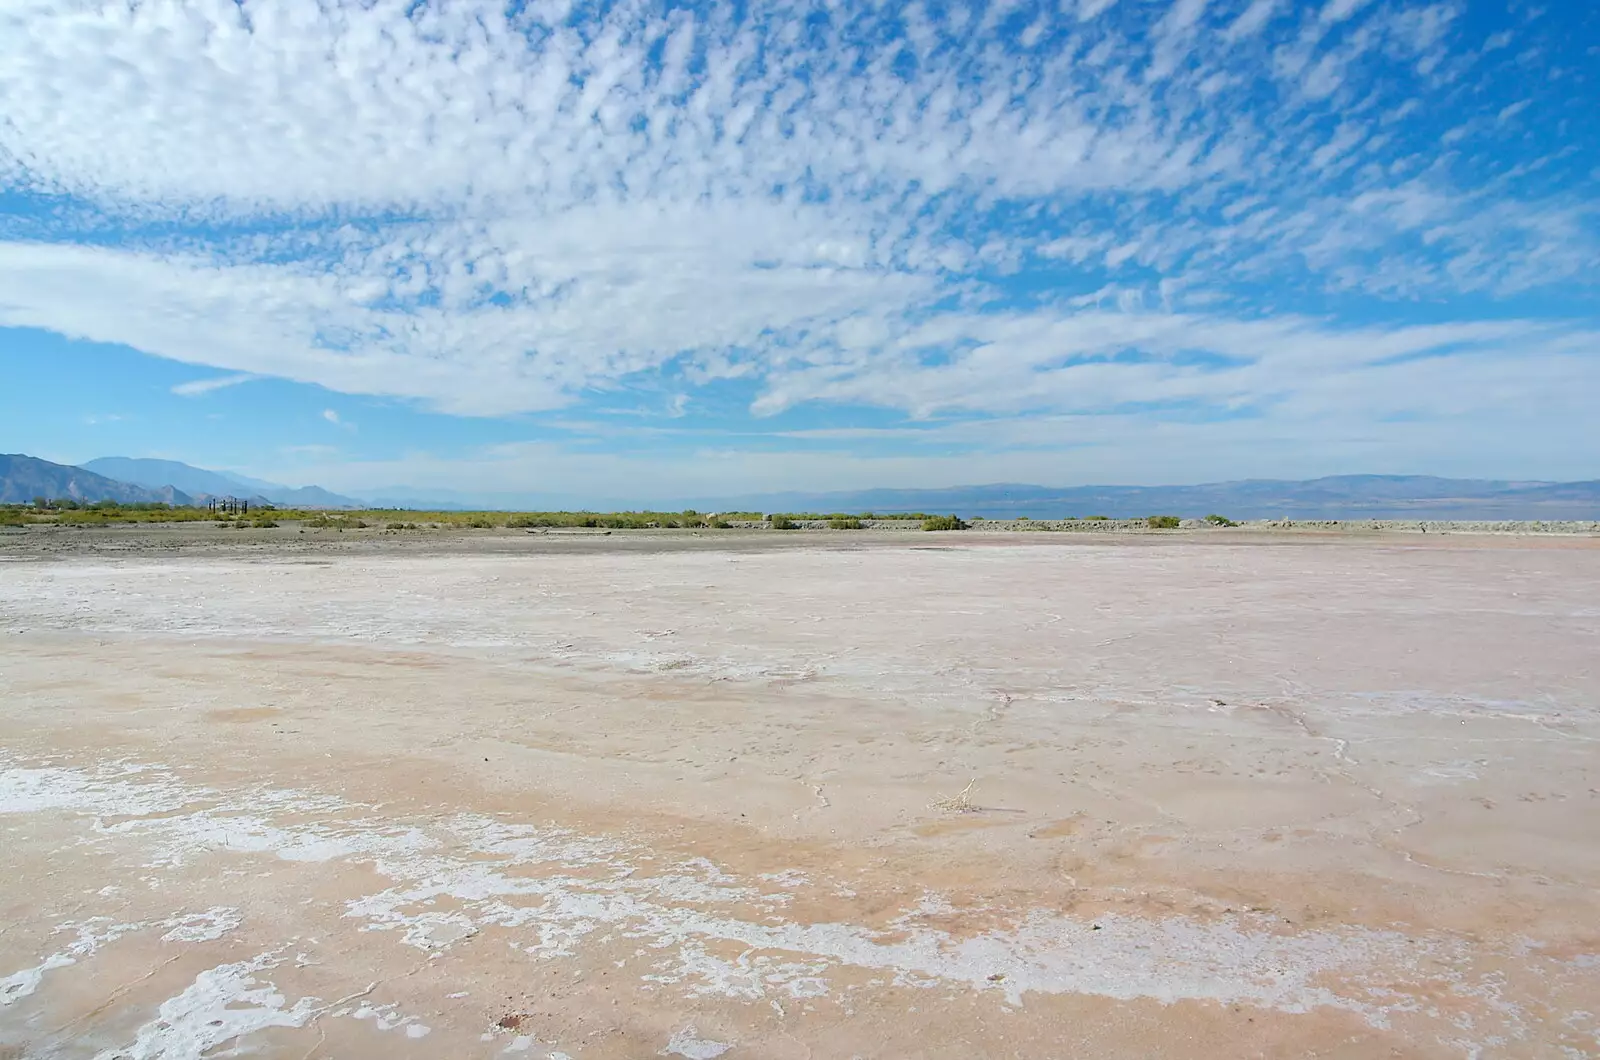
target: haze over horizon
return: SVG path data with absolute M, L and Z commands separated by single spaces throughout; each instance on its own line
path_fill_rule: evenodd
M 1600 112 L 1600 12 L 1589 5 L 1341 0 L 1092 0 L 871 10 L 851 5 L 479 4 L 52 3 L 18 0 L 0 14 L 0 448 L 73 465 L 104 456 L 157 457 L 351 494 L 387 490 L 652 499 L 994 483 L 1173 484 L 1370 472 L 1556 481 L 1600 479 Z

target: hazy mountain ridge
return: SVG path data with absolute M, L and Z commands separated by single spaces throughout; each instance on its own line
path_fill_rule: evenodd
M 198 468 L 181 462 L 146 458 L 103 457 L 85 462 L 81 467 L 101 475 L 149 489 L 170 485 L 198 497 L 235 496 L 286 507 L 315 508 L 363 508 L 367 502 L 333 493 L 317 486 L 291 487 L 235 474 Z
M 39 497 L 50 499 L 70 499 L 88 503 L 111 499 L 123 503 L 165 503 L 184 506 L 194 502 L 190 495 L 170 485 L 150 488 L 114 479 L 83 468 L 58 464 L 22 454 L 0 454 L 0 503 L 28 503 Z
M 1348 475 L 1306 480 L 1245 480 L 1194 485 L 1049 487 L 1023 484 L 997 484 L 925 490 L 887 489 L 842 492 L 771 494 L 728 501 L 726 506 L 795 511 L 906 511 L 951 512 L 967 516 L 1057 518 L 1092 515 L 1138 517 L 1153 514 L 1196 516 L 1216 513 L 1239 519 L 1277 518 L 1586 519 L 1600 518 L 1600 481 L 1562 483 L 1451 479 L 1428 476 Z
M 1055 487 L 1008 483 L 929 489 L 874 489 L 854 491 L 777 493 L 697 502 L 699 510 L 940 512 L 995 518 L 1026 516 L 1042 519 L 1094 515 L 1137 517 L 1158 513 L 1193 517 L 1215 512 L 1236 519 L 1288 518 L 1311 519 L 1409 518 L 1430 519 L 1600 519 L 1600 481 L 1564 482 L 1453 479 L 1430 476 L 1350 475 L 1304 480 L 1245 480 L 1194 485 Z M 76 468 L 17 454 L 0 457 L 0 503 L 26 503 L 40 496 L 84 501 L 161 502 L 179 505 L 204 502 L 211 496 L 232 495 L 283 506 L 336 508 L 381 507 L 498 508 L 539 507 L 504 493 L 481 505 L 464 504 L 459 493 L 443 503 L 418 498 L 359 500 L 312 486 L 291 488 L 171 461 L 101 458 Z

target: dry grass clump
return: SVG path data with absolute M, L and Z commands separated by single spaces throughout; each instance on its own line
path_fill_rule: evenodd
M 308 526 L 318 529 L 333 529 L 341 531 L 348 529 L 365 529 L 368 525 L 365 521 L 348 514 L 338 514 L 332 515 L 323 513 L 307 521 Z
M 974 777 L 961 791 L 952 796 L 942 796 L 937 798 L 930 804 L 930 808 L 942 811 L 960 813 L 976 812 L 977 806 L 972 803 L 971 794 L 976 782 Z

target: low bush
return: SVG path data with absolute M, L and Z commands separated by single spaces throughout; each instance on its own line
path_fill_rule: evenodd
M 1109 521 L 1111 517 L 1104 515 L 1090 515 L 1083 517 L 1085 521 Z
M 1230 527 L 1238 525 L 1236 522 L 1225 516 L 1218 514 L 1210 514 L 1205 517 L 1205 521 L 1210 524 L 1216 526 Z
M 1177 516 L 1165 515 L 1153 515 L 1148 517 L 1147 522 L 1148 526 L 1153 529 L 1175 529 L 1179 527 L 1180 521 Z
M 863 523 L 861 519 L 852 517 L 836 517 L 829 520 L 828 524 L 830 529 L 841 530 L 859 530 L 863 529 Z
M 775 514 L 768 517 L 768 522 L 771 529 L 776 530 L 792 530 L 797 529 L 796 524 L 785 515 Z
M 923 531 L 940 531 L 963 530 L 968 528 L 968 524 L 953 514 L 946 516 L 930 516 L 923 519 L 921 526 Z

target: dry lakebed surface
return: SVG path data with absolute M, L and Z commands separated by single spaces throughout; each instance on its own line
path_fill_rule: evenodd
M 1600 535 L 1207 530 L 1166 534 L 456 531 L 424 534 L 148 527 L 21 530 L 0 535 L 0 1056 L 133 1060 L 212 1057 L 840 1058 L 861 1057 L 1600 1057 Z

